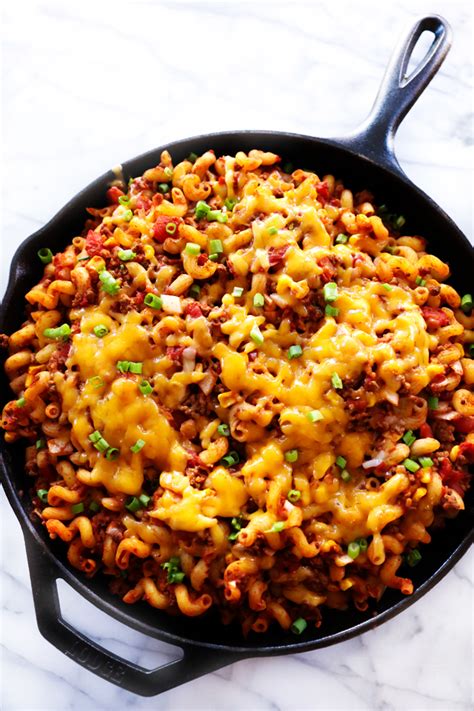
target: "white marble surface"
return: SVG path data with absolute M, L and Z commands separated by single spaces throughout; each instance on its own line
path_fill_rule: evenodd
M 416 16 L 437 11 L 451 20 L 455 45 L 441 71 L 401 127 L 397 141 L 398 156 L 406 172 L 450 214 L 466 234 L 472 235 L 472 14 L 468 0 L 399 0 L 395 4 L 372 0 L 239 2 L 150 0 L 112 1 L 16 0 L 5 7 L 3 89 L 4 156 L 0 294 L 5 290 L 8 264 L 18 243 L 48 220 L 81 187 L 119 161 L 182 136 L 234 128 L 272 128 L 319 135 L 341 135 L 355 127 L 369 109 L 392 47 L 402 29 Z M 2 493 L 1 508 L 2 559 L 1 574 L 1 709 L 10 710 L 195 709 L 262 709 L 465 710 L 473 706 L 473 558 L 472 550 L 438 586 L 399 617 L 357 639 L 320 651 L 296 656 L 243 661 L 152 699 L 143 699 L 113 687 L 72 662 L 47 643 L 37 631 L 20 528 Z M 61 594 L 66 616 L 109 648 L 151 668 L 167 657 L 163 646 L 115 623 L 66 588 Z

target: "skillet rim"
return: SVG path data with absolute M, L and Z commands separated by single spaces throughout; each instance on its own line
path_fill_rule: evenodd
M 281 644 L 248 646 L 223 644 L 191 639 L 164 630 L 158 625 L 150 625 L 103 599 L 87 585 L 87 579 L 70 569 L 53 551 L 40 534 L 29 517 L 27 509 L 28 502 L 23 503 L 14 484 L 14 474 L 6 462 L 4 454 L 12 445 L 7 445 L 2 438 L 0 442 L 0 460 L 3 485 L 8 499 L 22 528 L 27 548 L 32 544 L 40 548 L 58 572 L 57 576 L 64 580 L 93 605 L 129 627 L 150 636 L 183 648 L 189 647 L 206 649 L 244 657 L 254 657 L 268 655 L 279 655 L 309 651 L 345 641 L 377 627 L 412 605 L 437 584 L 461 558 L 474 541 L 474 523 L 449 556 L 442 563 L 410 596 L 404 597 L 370 619 L 363 620 L 343 630 L 314 639 Z M 229 140 L 241 137 L 254 138 L 257 144 L 268 138 L 292 141 L 309 141 L 315 148 L 319 144 L 348 153 L 352 157 L 368 165 L 369 169 L 387 173 L 391 179 L 398 180 L 428 205 L 465 246 L 470 249 L 474 259 L 474 250 L 469 241 L 457 225 L 437 203 L 406 176 L 396 163 L 379 162 L 357 150 L 360 137 L 336 139 L 315 137 L 292 132 L 265 130 L 232 130 L 197 135 L 173 141 L 140 154 L 120 164 L 125 173 L 130 164 L 146 161 L 164 150 L 178 150 L 190 144 L 204 141 Z M 0 308 L 0 327 L 1 331 L 15 286 L 18 266 L 24 250 L 33 242 L 55 227 L 67 213 L 78 209 L 78 203 L 90 193 L 111 181 L 117 176 L 109 169 L 82 189 L 65 204 L 48 222 L 22 241 L 13 255 L 7 286 Z

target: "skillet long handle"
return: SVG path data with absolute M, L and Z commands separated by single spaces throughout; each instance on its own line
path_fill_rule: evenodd
M 183 657 L 156 669 L 148 670 L 120 657 L 100 646 L 75 629 L 62 618 L 56 582 L 59 575 L 57 568 L 41 550 L 29 534 L 25 532 L 25 539 L 35 610 L 39 631 L 51 644 L 79 664 L 95 674 L 112 683 L 135 694 L 148 697 L 156 695 L 243 658 L 241 654 L 233 654 L 188 646 L 183 649 Z
M 418 20 L 407 35 L 399 42 L 392 55 L 371 111 L 368 117 L 354 133 L 340 141 L 348 147 L 399 173 L 403 173 L 394 154 L 394 138 L 399 125 L 407 113 L 436 74 L 451 47 L 452 35 L 451 27 L 445 19 L 437 15 L 431 15 Z M 407 69 L 415 47 L 421 35 L 426 31 L 433 33 L 433 39 L 429 50 L 411 73 L 407 77 Z

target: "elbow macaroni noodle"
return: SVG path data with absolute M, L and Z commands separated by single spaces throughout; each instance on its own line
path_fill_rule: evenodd
M 5 369 L 16 397 L 4 407 L 2 424 L 7 442 L 27 440 L 26 469 L 34 482 L 31 505 L 51 536 L 67 543 L 69 563 L 90 576 L 104 571 L 127 604 L 145 600 L 155 608 L 195 617 L 218 607 L 224 622 L 239 621 L 245 634 L 263 633 L 275 622 L 285 630 L 301 631 L 301 620 L 321 626 L 321 607 L 365 609 L 389 587 L 411 594 L 410 566 L 420 559 L 419 545 L 430 543 L 429 526 L 462 510 L 474 448 L 473 360 L 474 313 L 446 281 L 450 268 L 427 251 L 424 238 L 400 232 L 405 219 L 387 215 L 366 191 L 355 195 L 333 176 L 280 168 L 279 156 L 253 149 L 217 159 L 212 150 L 174 166 L 166 150 L 159 164 L 125 186 L 118 181 L 108 190 L 109 207 L 92 210 L 84 231 L 45 266 L 42 280 L 26 294 L 28 319 L 9 339 Z

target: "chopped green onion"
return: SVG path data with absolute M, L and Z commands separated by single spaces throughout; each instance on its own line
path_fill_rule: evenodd
M 119 372 L 123 373 L 130 372 L 136 374 L 141 374 L 143 365 L 143 363 L 139 362 L 134 362 L 126 360 L 122 361 L 117 361 L 116 367 Z
M 165 227 L 165 231 L 169 234 L 172 235 L 176 232 L 177 228 L 177 226 L 175 222 L 171 222 L 171 221 L 167 223 Z
M 417 276 L 415 280 L 415 283 L 419 286 L 425 286 L 427 281 L 420 276 Z
M 97 501 L 93 500 L 89 505 L 89 507 L 88 507 L 91 512 L 94 513 L 98 512 L 100 509 L 100 505 Z
M 44 489 L 40 489 L 37 491 L 37 495 L 41 502 L 44 503 L 48 503 L 48 490 Z
M 101 439 L 102 435 L 101 434 L 98 430 L 96 430 L 88 437 L 91 442 L 94 443 Z
M 143 447 L 144 447 L 146 443 L 143 439 L 138 439 L 134 445 L 129 448 L 133 452 L 131 453 L 136 453 L 140 452 Z
M 466 294 L 462 297 L 461 302 L 461 308 L 465 314 L 469 313 L 473 308 L 473 298 L 471 294 Z
M 169 191 L 169 184 L 167 183 L 159 183 L 158 186 L 158 190 L 163 194 L 164 194 Z
M 143 494 L 138 497 L 139 499 L 140 504 L 145 508 L 149 503 L 151 499 L 151 497 L 145 494 Z
M 119 195 L 118 202 L 122 205 L 127 205 L 130 201 L 130 197 L 126 195 L 121 195 L 120 197 Z
M 295 359 L 300 357 L 303 353 L 303 349 L 302 349 L 301 345 L 297 344 L 290 346 L 289 350 L 288 348 L 287 356 L 289 360 Z
M 335 244 L 345 244 L 348 242 L 349 238 L 349 236 L 341 233 L 340 235 L 339 233 L 335 239 Z
M 171 178 L 173 175 L 173 170 L 171 167 L 167 166 L 168 167 L 165 167 L 163 172 L 165 173 L 166 177 Z
M 357 558 L 360 553 L 360 545 L 358 541 L 352 541 L 348 546 L 347 552 L 348 556 L 354 560 Z
M 109 329 L 104 325 L 102 324 L 98 324 L 100 325 L 95 326 L 93 330 L 94 334 L 99 338 L 100 338 L 104 337 L 108 332 L 109 334 Z
M 100 272 L 99 277 L 100 282 L 101 280 L 103 290 L 110 295 L 115 295 L 119 292 L 120 286 L 115 278 L 105 269 Z
M 232 541 L 237 539 L 239 533 L 242 528 L 242 526 L 243 522 L 241 518 L 235 517 L 231 519 L 231 525 L 234 530 L 231 533 L 228 537 L 228 539 Z
M 412 473 L 413 473 L 420 469 L 420 465 L 415 461 L 413 459 L 407 458 L 402 463 L 405 468 Z
M 368 542 L 366 538 L 359 538 L 357 541 L 359 545 L 361 552 L 365 552 L 368 548 Z
M 434 466 L 434 462 L 432 458 L 428 457 L 420 457 L 419 460 L 420 465 L 424 468 L 426 467 L 430 467 Z
M 338 298 L 338 293 L 337 284 L 334 282 L 329 282 L 324 285 L 323 290 L 323 295 L 326 302 L 333 302 Z
M 196 153 L 192 152 L 191 152 L 188 157 L 187 160 L 192 163 L 193 163 L 197 160 L 198 156 Z
M 325 308 L 325 315 L 333 317 L 337 317 L 339 313 L 339 309 L 332 306 L 328 304 Z
M 26 400 L 23 396 L 16 401 L 16 403 L 17 407 L 21 408 L 25 406 L 26 402 Z
M 264 342 L 264 337 L 259 328 L 258 325 L 254 325 L 251 330 L 249 335 L 252 340 L 255 344 L 261 346 Z
M 139 499 L 136 497 L 131 497 L 129 501 L 125 504 L 125 508 L 127 508 L 130 512 L 135 513 L 141 508 Z
M 133 213 L 132 210 L 128 209 L 124 211 L 121 216 L 126 222 L 130 222 L 133 217 Z
M 411 447 L 411 446 L 416 440 L 416 436 L 414 435 L 412 430 L 409 430 L 403 435 L 402 440 L 407 446 Z
M 36 449 L 39 450 L 43 449 L 46 447 L 46 443 L 45 439 L 37 439 L 35 445 Z
M 434 410 L 438 409 L 439 399 L 439 398 L 434 396 L 430 396 L 427 401 L 429 410 Z
M 230 429 L 228 425 L 224 423 L 222 423 L 217 427 L 217 431 L 219 435 L 227 437 L 230 435 Z
M 106 452 L 106 459 L 112 461 L 118 458 L 119 454 L 119 450 L 118 448 L 110 447 Z
M 270 532 L 281 532 L 284 528 L 284 522 L 280 521 L 276 522 L 275 522 L 270 530 Z
M 134 251 L 130 249 L 125 249 L 127 250 L 120 249 L 117 253 L 118 258 L 122 261 L 131 261 L 136 257 L 136 253 Z
M 142 380 L 139 384 L 138 386 L 140 391 L 143 395 L 148 395 L 153 392 L 153 388 L 151 384 L 146 380 Z
M 346 465 L 347 461 L 343 456 L 339 455 L 336 459 L 336 464 L 340 469 L 344 469 Z
M 227 214 L 217 210 L 209 210 L 206 216 L 207 220 L 210 221 L 216 221 L 220 223 L 226 223 L 228 220 L 228 216 Z
M 231 451 L 226 455 L 222 458 L 221 463 L 222 464 L 228 467 L 229 467 L 233 466 L 239 463 L 240 459 L 240 458 L 239 454 L 235 451 Z
M 290 503 L 294 504 L 300 500 L 301 496 L 301 491 L 294 489 L 292 489 L 288 492 L 287 497 L 288 501 L 290 501 Z
M 244 289 L 241 287 L 234 287 L 231 295 L 237 298 L 241 297 L 243 295 Z
M 193 284 L 190 288 L 189 291 L 189 295 L 192 297 L 197 300 L 200 296 L 201 291 L 201 287 L 197 284 Z
M 198 201 L 195 208 L 195 218 L 198 220 L 205 218 L 207 216 L 211 209 L 207 203 L 203 201 Z
M 48 248 L 40 248 L 42 249 L 38 250 L 37 254 L 42 263 L 46 265 L 50 263 L 53 259 L 53 255 L 52 251 Z
M 351 476 L 350 474 L 346 469 L 342 470 L 340 475 L 343 482 L 348 483 L 350 480 L 351 482 Z
M 221 240 L 219 239 L 214 239 L 209 241 L 209 252 L 213 254 L 218 254 L 223 253 L 223 245 Z
M 100 452 L 103 453 L 107 452 L 107 451 L 110 447 L 109 443 L 104 439 L 106 438 L 101 437 L 100 439 L 95 442 L 93 446 Z
M 397 217 L 394 223 L 394 226 L 398 229 L 400 229 L 405 225 L 406 221 L 405 217 L 401 215 Z
M 100 376 L 93 376 L 87 380 L 90 382 L 94 389 L 97 389 L 101 387 L 105 384 L 103 380 Z
M 382 284 L 382 285 L 384 289 L 388 292 L 392 291 L 394 287 L 392 285 L 385 283 Z
M 154 294 L 150 293 L 149 293 L 145 295 L 144 301 L 145 305 L 155 309 L 161 309 L 162 307 L 162 299 L 158 296 Z
M 186 245 L 185 250 L 186 254 L 193 256 L 196 256 L 200 254 L 201 249 L 199 244 L 188 242 Z
M 384 249 L 383 251 L 388 253 L 392 255 L 396 255 L 398 252 L 398 248 L 395 246 L 391 245 L 387 245 Z
M 43 331 L 43 335 L 47 338 L 56 340 L 61 339 L 66 339 L 70 336 L 71 332 L 71 327 L 67 324 L 62 324 L 61 326 L 54 328 L 47 328 Z
M 474 343 L 473 343 L 469 345 L 469 354 L 471 358 L 474 358 Z
M 269 227 L 267 230 L 268 234 L 270 235 L 274 235 L 278 233 L 278 228 L 274 227 Z
M 212 261 L 218 261 L 219 259 L 219 254 L 215 253 L 211 253 L 213 254 L 209 254 L 208 259 Z
M 255 308 L 259 308 L 263 307 L 265 303 L 265 299 L 263 294 L 259 293 L 256 293 L 253 298 L 253 305 Z
M 182 582 L 185 576 L 184 572 L 180 571 L 180 559 L 177 557 L 172 557 L 169 561 L 162 564 L 161 565 L 162 568 L 167 571 L 167 581 L 169 584 L 173 584 Z
M 411 567 L 415 567 L 421 560 L 422 556 L 419 550 L 415 548 L 408 552 L 406 556 L 406 560 L 407 564 Z
M 298 459 L 299 453 L 297 449 L 293 449 L 285 452 L 285 460 L 290 463 L 295 463 Z
M 230 211 L 232 211 L 236 204 L 237 204 L 238 200 L 237 198 L 226 198 L 224 202 L 225 207 Z
M 332 374 L 331 378 L 331 382 L 334 389 L 342 389 L 343 387 L 343 383 L 339 375 L 336 372 Z
M 308 412 L 306 416 L 308 420 L 312 423 L 314 423 L 318 421 L 325 419 L 324 418 L 322 414 L 319 410 L 313 410 L 309 412 Z
M 296 619 L 291 625 L 290 629 L 293 634 L 298 635 L 302 634 L 305 630 L 307 627 L 307 622 L 304 618 L 300 617 L 300 618 Z
M 84 504 L 81 502 L 78 503 L 71 506 L 71 512 L 74 514 L 78 514 L 83 512 L 84 510 Z

